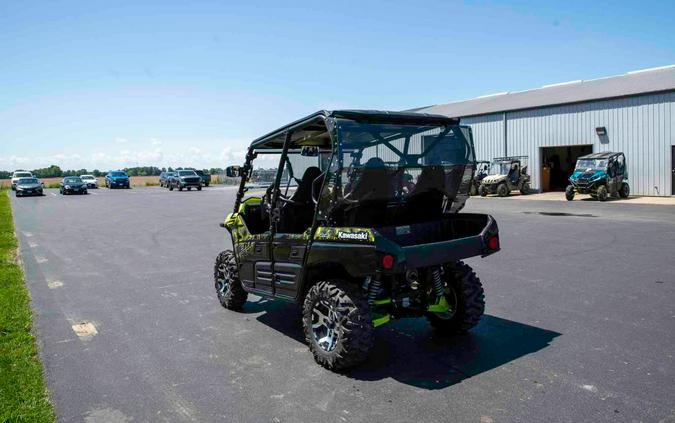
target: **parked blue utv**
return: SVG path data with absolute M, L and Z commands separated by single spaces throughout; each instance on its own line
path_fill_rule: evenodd
M 628 176 L 625 155 L 621 152 L 604 152 L 602 153 L 595 153 L 580 157 L 577 161 L 575 169 L 569 179 L 570 185 L 567 186 L 565 193 L 566 199 L 571 202 L 574 199 L 575 193 L 586 194 L 590 194 L 592 198 L 602 201 L 606 201 L 609 195 L 616 197 L 627 198 L 631 192 L 627 182 Z

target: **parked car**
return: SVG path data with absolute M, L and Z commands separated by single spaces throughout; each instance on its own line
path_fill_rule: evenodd
M 11 179 L 11 189 L 15 191 L 17 181 L 22 178 L 33 178 L 33 174 L 32 173 L 28 171 L 17 170 L 13 172 Z
M 92 175 L 80 175 L 80 179 L 86 184 L 87 188 L 91 188 L 95 189 L 98 188 L 97 183 L 97 178 Z
M 59 184 L 59 188 L 60 194 L 64 195 L 69 194 L 87 194 L 87 186 L 85 182 L 77 176 L 70 176 L 63 178 Z
M 527 173 L 527 168 L 528 156 L 515 156 L 513 157 L 502 157 L 493 159 L 490 169 L 489 174 L 483 178 L 478 189 L 479 194 L 484 197 L 488 194 L 496 194 L 501 197 L 509 196 L 512 190 L 518 190 L 524 195 L 530 193 L 530 177 Z
M 580 157 L 577 161 L 574 172 L 569 178 L 570 185 L 567 186 L 565 194 L 567 201 L 573 201 L 576 192 L 584 194 L 590 194 L 592 198 L 602 201 L 606 201 L 609 195 L 622 198 L 628 198 L 630 192 L 630 188 L 627 181 L 628 175 L 625 156 L 622 152 L 605 152 L 601 153 L 595 153 Z
M 202 171 L 204 170 L 194 170 L 196 174 L 200 176 L 202 183 L 205 187 L 209 187 L 211 180 L 211 175 L 207 172 Z
M 176 188 L 181 191 L 185 188 L 190 191 L 193 187 L 198 190 L 202 190 L 202 181 L 198 174 L 193 170 L 177 170 L 174 176 L 170 177 L 169 182 L 169 190 Z
M 39 182 L 37 178 L 31 177 L 21 178 L 16 181 L 15 192 L 16 190 L 16 197 L 37 195 L 41 196 L 45 194 L 43 194 L 43 185 Z
M 130 183 L 128 175 L 123 171 L 111 171 L 106 175 L 105 180 L 105 186 L 111 189 L 114 188 L 130 188 Z
M 159 183 L 161 187 L 165 187 L 168 188 L 168 182 L 170 178 L 171 177 L 175 175 L 175 172 L 171 171 L 166 171 L 168 172 L 161 172 L 160 176 L 159 177 Z

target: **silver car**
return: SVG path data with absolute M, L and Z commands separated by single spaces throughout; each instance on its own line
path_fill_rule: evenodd
M 97 184 L 97 180 L 95 176 L 91 175 L 80 175 L 80 179 L 86 184 L 87 188 L 94 188 L 94 189 L 98 188 Z
M 40 196 L 44 195 L 43 192 L 43 185 L 39 182 L 37 178 L 31 177 L 26 178 L 22 178 L 18 179 L 15 185 L 16 197 L 37 195 Z

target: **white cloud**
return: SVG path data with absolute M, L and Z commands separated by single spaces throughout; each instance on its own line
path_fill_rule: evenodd
M 114 140 L 116 144 L 124 144 L 128 143 L 128 139 L 119 137 Z
M 139 166 L 175 167 L 186 166 L 199 168 L 224 167 L 234 164 L 242 164 L 245 158 L 247 142 L 238 140 L 173 140 L 169 142 L 164 142 L 153 138 L 143 144 L 130 142 L 126 139 L 116 148 L 108 149 L 106 144 L 101 145 L 101 150 L 92 149 L 88 152 L 78 148 L 77 153 L 61 152 L 32 156 L 0 156 L 0 170 L 12 171 L 19 168 L 28 169 L 33 169 L 56 165 L 64 169 L 94 169 L 105 170 Z M 269 168 L 270 156 L 260 155 L 257 162 Z

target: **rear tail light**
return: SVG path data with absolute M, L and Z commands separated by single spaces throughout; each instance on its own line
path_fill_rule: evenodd
M 499 246 L 498 236 L 491 236 L 487 241 L 487 247 L 492 250 L 496 250 Z
M 394 263 L 394 257 L 390 255 L 385 255 L 382 259 L 382 265 L 384 269 L 390 269 L 393 267 Z

